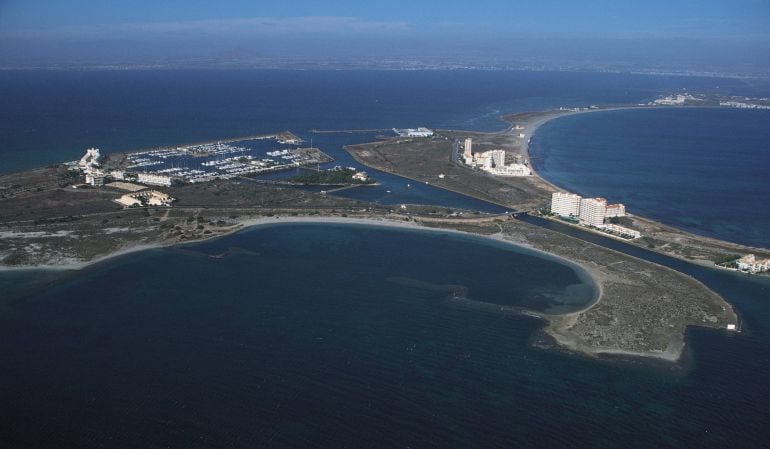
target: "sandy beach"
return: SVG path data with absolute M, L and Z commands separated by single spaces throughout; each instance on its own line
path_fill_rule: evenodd
M 531 245 L 513 242 L 509 240 L 501 233 L 489 235 L 484 235 L 453 229 L 448 229 L 424 226 L 418 221 L 408 221 L 393 219 L 308 216 L 274 216 L 248 218 L 240 221 L 238 226 L 233 228 L 230 232 L 203 240 L 183 243 L 151 244 L 140 244 L 129 246 L 100 257 L 87 261 L 68 259 L 61 259 L 60 263 L 17 267 L 0 265 L 0 271 L 62 270 L 70 271 L 75 270 L 81 270 L 88 267 L 117 257 L 146 250 L 175 246 L 193 245 L 207 241 L 226 237 L 235 233 L 262 226 L 289 224 L 344 224 L 361 225 L 413 230 L 430 233 L 448 233 L 501 242 L 516 248 L 523 248 L 572 267 L 587 274 L 601 293 L 601 273 L 563 257 L 543 251 Z M 600 293 L 587 307 L 592 305 L 600 299 Z

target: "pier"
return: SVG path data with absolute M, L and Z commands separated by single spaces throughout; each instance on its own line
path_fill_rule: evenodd
M 150 147 L 133 150 L 126 153 L 135 153 L 155 150 L 172 149 L 179 147 L 187 147 L 209 145 L 220 143 L 221 144 L 231 143 L 244 141 L 259 140 L 275 139 L 279 141 L 293 141 L 296 143 L 301 143 L 305 141 L 288 130 L 283 132 L 263 134 L 258 134 L 232 137 L 181 144 L 173 144 L 157 147 Z

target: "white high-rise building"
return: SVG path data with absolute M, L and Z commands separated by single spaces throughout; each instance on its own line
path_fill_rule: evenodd
M 562 216 L 579 216 L 580 208 L 581 197 L 578 195 L 570 193 L 565 193 L 557 192 L 552 194 L 551 211 L 553 213 Z
M 488 152 L 489 155 L 492 160 L 494 167 L 498 167 L 502 168 L 505 164 L 505 150 L 493 150 Z
M 606 214 L 607 203 L 605 198 L 584 198 L 580 200 L 579 219 L 582 224 L 599 227 L 603 225 Z
M 470 161 L 472 158 L 472 139 L 470 138 L 466 138 L 464 142 L 464 151 L 463 156 L 466 161 Z
M 484 152 L 480 153 L 476 153 L 474 159 L 475 165 L 489 171 L 493 168 L 500 168 L 504 167 L 505 159 L 505 150 L 491 150 Z

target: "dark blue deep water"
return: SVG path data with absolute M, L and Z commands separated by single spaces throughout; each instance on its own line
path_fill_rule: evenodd
M 748 335 L 726 337 L 722 332 L 691 330 L 687 367 L 625 362 L 596 361 L 529 346 L 540 320 L 497 311 L 491 304 L 549 307 L 566 300 L 577 306 L 591 300 L 593 291 L 571 267 L 496 243 L 444 234 L 344 225 L 279 225 L 254 229 L 212 242 L 125 256 L 52 283 L 42 290 L 4 301 L 0 322 L 0 399 L 0 439 L 6 447 L 385 447 L 751 447 L 765 438 L 770 392 L 766 379 L 770 348 L 767 344 L 768 306 L 755 298 L 770 293 L 770 283 L 705 270 L 691 274 L 711 276 L 747 312 Z M 445 284 L 464 284 L 475 303 L 453 303 Z
M 0 396 L 2 400 L 0 439 L 6 448 L 56 444 L 62 447 L 363 447 L 422 446 L 444 441 L 446 445 L 472 445 L 477 431 L 452 427 L 461 412 L 478 425 L 486 421 L 484 408 L 496 402 L 494 391 L 486 391 L 516 358 L 506 347 L 525 342 L 536 322 L 484 310 L 496 304 L 542 310 L 580 310 L 597 296 L 592 281 L 583 273 L 545 256 L 492 241 L 445 234 L 340 225 L 278 225 L 255 229 L 209 243 L 148 252 L 108 262 L 15 302 L 6 298 L 0 318 Z M 446 284 L 465 286 L 469 300 L 457 305 L 447 299 L 453 292 Z M 434 434 L 419 431 L 424 426 L 438 426 Z M 510 378 L 500 387 L 510 388 Z
M 610 200 L 624 203 L 630 212 L 661 221 L 694 233 L 759 247 L 770 248 L 770 207 L 765 206 L 770 196 L 770 111 L 714 108 L 690 108 L 686 109 L 657 109 L 606 111 L 562 117 L 547 123 L 540 128 L 532 140 L 533 162 L 541 175 L 568 190 L 587 196 L 604 196 Z
M 567 300 L 576 306 L 592 299 L 593 291 L 571 267 L 493 242 L 444 234 L 343 225 L 279 225 L 254 229 L 212 242 L 125 256 L 49 284 L 17 299 L 6 298 L 0 314 L 0 423 L 0 439 L 6 447 L 279 447 L 530 447 L 535 448 L 594 447 L 752 447 L 765 440 L 770 388 L 766 382 L 770 352 L 768 329 L 770 282 L 696 268 L 690 274 L 711 281 L 744 312 L 748 333 L 740 336 L 695 329 L 688 334 L 690 352 L 684 367 L 645 363 L 597 361 L 532 347 L 541 321 L 498 311 L 494 304 L 547 308 Z M 449 300 L 448 284 L 463 284 L 474 302 L 458 304 Z
M 662 94 L 686 88 L 704 91 L 754 95 L 764 93 L 746 82 L 730 79 L 553 72 L 456 71 L 384 71 L 174 70 L 166 71 L 0 71 L 0 174 L 79 158 L 87 147 L 96 146 L 106 153 L 287 130 L 291 130 L 336 158 L 335 164 L 358 166 L 341 146 L 374 140 L 376 134 L 314 134 L 311 129 L 385 129 L 421 126 L 477 130 L 499 130 L 505 126 L 498 118 L 501 114 L 558 107 L 584 107 L 594 104 L 625 104 L 651 100 Z M 387 204 L 419 203 L 500 213 L 503 208 L 369 169 L 382 186 L 349 190 L 340 195 Z
M 593 292 L 574 268 L 531 254 L 455 236 L 358 226 L 267 226 L 206 243 L 129 255 L 74 273 L 28 271 L 0 273 L 0 448 L 306 447 L 757 448 L 770 441 L 770 279 L 702 268 L 571 228 L 559 230 L 686 272 L 725 297 L 740 313 L 745 331 L 739 335 L 694 328 L 687 331 L 688 352 L 679 366 L 634 360 L 594 360 L 532 346 L 543 346 L 539 320 L 506 312 L 508 306 L 554 311 L 574 309 L 592 298 Z M 501 129 L 498 114 L 562 106 L 642 102 L 681 88 L 768 96 L 741 81 L 708 78 L 656 77 L 585 73 L 423 72 L 148 71 L 144 72 L 0 72 L 0 174 L 75 158 L 88 146 L 98 146 L 107 152 L 290 129 L 333 155 L 343 165 L 355 164 L 340 147 L 373 138 L 366 134 L 310 134 L 309 129 L 385 128 L 420 125 L 488 130 Z M 639 196 L 617 197 L 603 191 L 597 193 L 626 202 L 633 213 L 656 203 L 657 184 L 637 183 L 647 176 L 665 178 L 692 153 L 636 150 L 642 175 L 628 169 L 638 188 L 623 187 L 625 157 L 607 160 L 612 151 L 590 150 L 599 169 L 615 169 L 617 192 Z M 384 188 L 352 194 L 389 204 L 429 200 L 441 206 L 494 210 L 493 206 L 378 173 Z M 706 122 L 730 128 L 730 150 L 751 158 L 763 155 L 746 140 L 764 135 L 766 115 L 757 111 L 724 111 L 738 115 Z M 581 125 L 559 136 L 561 119 L 545 126 L 537 137 L 556 137 L 567 145 L 585 127 L 600 141 L 609 140 L 605 119 L 631 133 L 630 147 L 646 140 L 622 115 L 586 114 Z M 647 117 L 672 148 L 689 143 L 686 111 L 660 111 L 675 114 L 665 119 Z M 693 193 L 679 206 L 703 233 L 725 231 L 718 217 L 693 215 L 701 193 Z M 678 190 L 698 192 L 713 180 L 690 175 Z M 567 167 L 548 178 L 565 186 L 581 169 Z M 723 149 L 698 158 L 738 166 Z M 738 181 L 754 189 L 768 186 L 766 173 Z M 471 301 L 447 300 L 462 285 Z M 546 162 L 556 160 L 561 145 L 548 150 Z M 739 188 L 719 178 L 725 189 Z
M 309 138 L 311 129 L 362 129 L 424 126 L 482 130 L 500 129 L 505 125 L 496 119 L 500 114 L 554 107 L 647 101 L 662 93 L 687 87 L 710 91 L 716 90 L 752 93 L 753 88 L 740 81 L 725 79 L 549 72 L 443 71 L 387 71 L 174 70 L 170 71 L 0 71 L 0 156 L 0 174 L 76 158 L 87 148 L 94 146 L 110 152 L 288 130 Z M 330 141 L 325 150 L 335 145 Z

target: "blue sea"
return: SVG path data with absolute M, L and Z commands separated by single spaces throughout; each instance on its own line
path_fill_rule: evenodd
M 770 279 L 704 268 L 570 228 L 561 231 L 686 272 L 724 296 L 740 313 L 745 332 L 737 334 L 694 328 L 688 330 L 686 354 L 681 364 L 625 359 L 594 360 L 560 351 L 541 333 L 542 321 L 513 312 L 521 308 L 557 313 L 577 309 L 594 300 L 594 286 L 580 270 L 541 255 L 481 239 L 446 234 L 344 225 L 281 225 L 257 228 L 209 242 L 131 254 L 76 272 L 0 272 L 0 447 L 228 447 L 439 447 L 623 448 L 763 447 L 770 418 Z M 678 89 L 768 95 L 741 80 L 578 73 L 504 72 L 252 71 L 43 72 L 0 72 L 0 173 L 76 158 L 86 146 L 98 146 L 107 152 L 290 129 L 330 153 L 343 165 L 355 164 L 340 147 L 375 137 L 367 134 L 312 134 L 311 129 L 387 128 L 418 125 L 485 130 L 502 129 L 498 114 L 551 107 L 643 102 Z M 426 186 L 406 187 L 406 180 L 377 173 L 390 191 L 356 193 L 384 203 L 432 200 L 448 207 L 482 208 L 491 206 Z M 759 111 L 724 111 L 727 115 L 709 118 L 707 129 L 733 119 L 732 154 L 761 155 L 752 142 L 763 142 L 765 116 Z M 665 128 L 660 145 L 699 136 L 688 117 L 708 118 L 709 111 L 696 110 L 693 115 L 650 118 L 649 136 Z M 655 199 L 657 184 L 642 182 L 640 198 L 613 197 L 639 213 L 646 197 Z M 693 192 L 687 203 L 703 201 L 698 190 L 713 180 L 692 176 L 680 190 Z M 687 153 L 651 166 L 657 176 L 681 169 Z M 544 126 L 535 138 L 574 139 L 574 133 L 560 134 L 562 120 Z M 600 147 L 590 155 L 603 170 L 616 163 L 622 180 L 623 157 L 614 161 Z M 705 146 L 703 157 L 734 169 L 727 152 Z M 621 124 L 634 118 L 593 113 L 578 119 Z M 596 140 L 620 138 L 599 124 L 584 122 Z M 546 175 L 563 186 L 578 168 Z M 724 227 L 703 216 L 692 218 L 720 233 Z M 546 164 L 570 149 L 547 148 Z M 644 139 L 630 123 L 631 146 Z M 645 156 L 629 149 L 622 157 Z M 463 291 L 469 300 L 450 299 Z
M 629 212 L 654 219 L 694 233 L 753 246 L 770 248 L 770 208 L 764 206 L 770 196 L 770 111 L 715 108 L 689 108 L 685 109 L 639 109 L 594 112 L 563 117 L 547 123 L 538 130 L 531 142 L 532 161 L 540 174 L 567 190 L 591 197 L 602 196 L 613 202 L 624 202 Z

